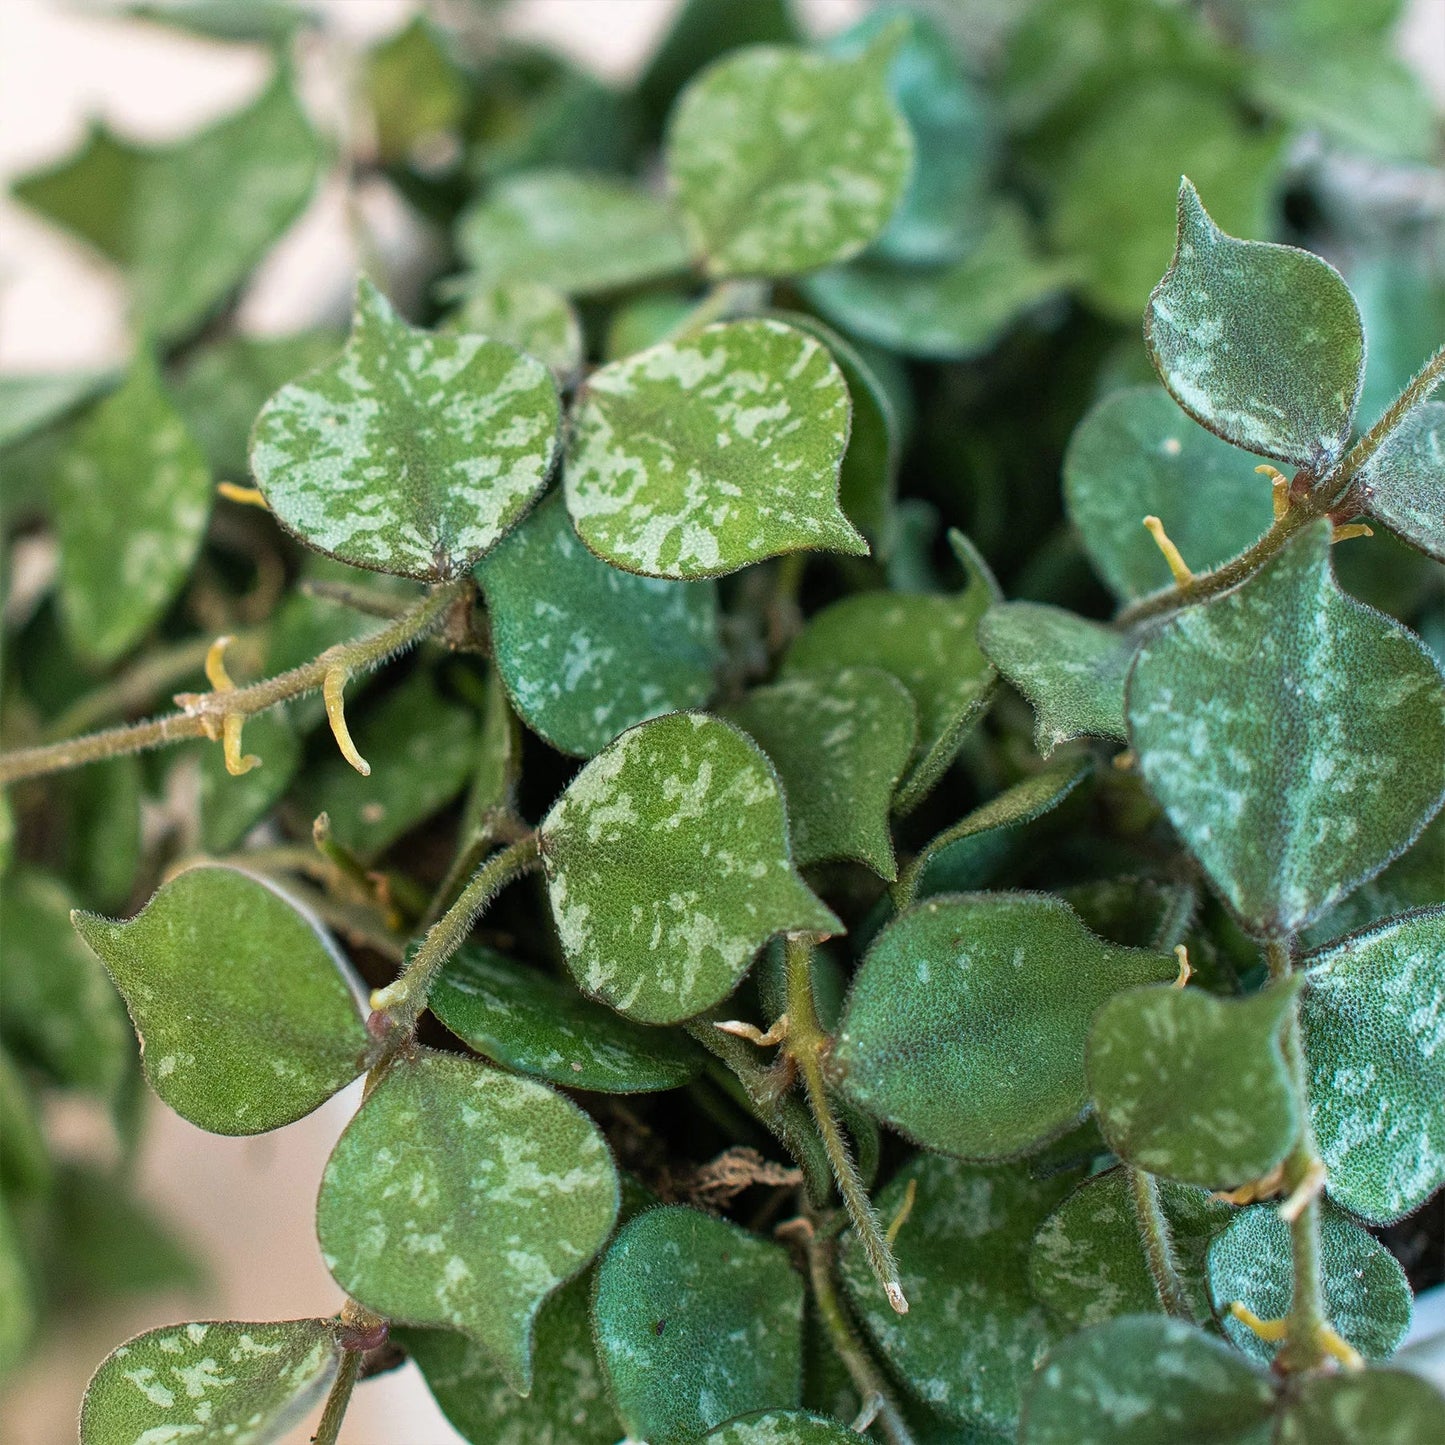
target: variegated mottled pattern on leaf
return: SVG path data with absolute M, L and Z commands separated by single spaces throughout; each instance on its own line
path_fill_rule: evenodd
M 1368 462 L 1357 481 L 1364 509 L 1402 540 L 1435 559 L 1445 563 L 1445 402 L 1427 402 L 1413 409 Z
M 1275 1445 L 1418 1445 L 1445 1438 L 1445 1398 L 1429 1380 L 1402 1370 L 1371 1370 L 1334 1377 L 1317 1377 L 1303 1382 L 1294 1399 L 1282 1410 Z

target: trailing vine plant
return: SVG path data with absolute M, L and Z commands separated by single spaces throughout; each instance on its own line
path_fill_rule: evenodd
M 320 1250 L 344 1300 L 306 1320 L 179 1322 L 121 1344 L 95 1371 L 80 1416 L 85 1445 L 177 1439 L 272 1440 L 320 1405 L 315 1441 L 336 1442 L 356 1383 L 411 1358 L 466 1439 L 582 1442 L 1020 1441 L 1030 1445 L 1442 1440 L 1445 1398 L 1387 1360 L 1410 1324 L 1411 1287 L 1378 1235 L 1445 1185 L 1440 824 L 1445 788 L 1445 675 L 1425 641 L 1336 581 L 1335 546 L 1378 528 L 1445 561 L 1445 348 L 1371 417 L 1360 309 L 1340 274 L 1310 251 L 1227 235 L 1189 179 L 1180 185 L 1174 255 L 1143 316 L 1156 383 L 1110 387 L 1077 423 L 1063 460 L 1065 502 L 1085 553 L 1119 605 L 1111 622 L 1054 604 L 1039 572 L 1013 602 L 962 531 L 937 556 L 922 511 L 895 499 L 908 381 L 894 357 L 974 359 L 1079 271 L 1034 254 L 1017 211 L 984 199 L 966 82 L 928 21 L 882 14 L 820 49 L 780 42 L 694 52 L 705 8 L 690 5 L 642 88 L 653 104 L 686 53 L 661 137 L 666 189 L 583 165 L 507 165 L 460 214 L 451 310 L 429 330 L 406 322 L 375 279 L 359 279 L 348 339 L 193 340 L 309 192 L 321 157 L 284 67 L 249 114 L 171 150 L 128 149 L 107 135 L 18 193 L 124 265 L 152 342 L 124 375 L 8 395 L 18 469 L 55 493 L 59 614 L 31 624 L 108 679 L 8 713 L 0 770 L 18 826 L 9 876 L 0 1283 L 6 1352 L 22 1349 L 34 1300 L 25 1250 L 60 1183 L 31 1106 L 32 1074 L 108 1096 L 126 1138 L 137 1126 L 113 984 L 131 1017 L 150 1089 L 200 1129 L 243 1136 L 284 1128 L 364 1075 L 360 1104 L 327 1163 L 315 1212 Z M 437 207 L 455 181 L 416 158 L 487 92 L 422 20 L 368 59 L 376 163 Z M 178 746 L 200 781 L 201 819 L 147 865 L 162 875 L 142 908 L 126 909 L 142 864 L 111 836 Z M 219 473 L 221 551 L 258 557 L 250 615 L 199 554 Z M 100 841 L 66 884 L 42 871 L 50 807 Z M 256 182 L 241 210 L 207 196 L 208 169 L 229 146 Z M 115 229 L 79 203 L 102 175 L 117 188 Z M 1106 312 L 1128 283 L 1096 269 L 1084 292 Z M 186 590 L 201 631 L 175 638 L 174 602 Z M 173 710 L 94 730 L 173 691 Z M 185 218 L 189 239 L 141 227 L 155 213 Z

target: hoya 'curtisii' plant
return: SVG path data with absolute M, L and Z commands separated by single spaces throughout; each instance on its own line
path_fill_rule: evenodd
M 179 147 L 144 151 L 99 133 L 73 162 L 22 183 L 20 196 L 121 264 L 150 339 L 124 376 L 14 385 L 2 399 L 15 473 L 46 493 L 60 549 L 55 602 L 24 629 L 110 680 L 59 695 L 22 667 L 0 777 L 14 788 L 17 860 L 6 878 L 6 1052 L 0 1055 L 0 1348 L 20 1352 L 35 1294 L 27 1248 L 85 1188 L 57 1175 L 31 1099 L 36 1079 L 102 1094 L 128 1138 L 137 1126 L 122 1000 L 153 1092 L 201 1129 L 236 1136 L 281 1129 L 365 1074 L 365 1096 L 325 1168 L 315 1220 L 341 1309 L 298 1321 L 187 1321 L 139 1335 L 100 1364 L 80 1414 L 85 1445 L 177 1438 L 273 1440 L 325 1400 L 316 1440 L 336 1441 L 356 1380 L 410 1358 L 470 1441 L 829 1442 L 1417 1442 L 1445 1436 L 1445 1400 L 1387 1361 L 1410 1325 L 1411 1288 L 1377 1235 L 1445 1185 L 1440 809 L 1445 793 L 1445 676 L 1420 637 L 1337 582 L 1334 546 L 1378 526 L 1429 558 L 1445 559 L 1445 352 L 1368 415 L 1361 312 L 1340 275 L 1309 251 L 1235 238 L 1181 185 L 1173 262 L 1148 299 L 1143 332 L 1160 383 L 1113 387 L 1077 424 L 1062 463 L 1068 516 L 1119 609 L 1111 622 L 1068 609 L 1039 576 L 1012 602 L 962 531 L 931 549 L 929 504 L 895 499 L 908 416 L 932 384 L 896 358 L 972 360 L 1067 285 L 1107 315 L 1133 303 L 1127 263 L 1091 242 L 1041 258 L 1020 209 L 994 195 L 997 138 L 939 31 L 908 13 L 877 16 L 818 50 L 796 45 L 784 7 L 758 3 L 739 35 L 689 5 L 639 88 L 634 124 L 659 131 L 665 189 L 584 153 L 607 103 L 572 76 L 518 158 L 489 136 L 496 74 L 421 21 L 367 57 L 375 165 L 424 206 L 455 213 L 460 270 L 437 326 L 411 325 L 372 278 L 358 281 L 350 337 L 195 338 L 311 191 L 323 151 L 280 68 L 253 108 Z M 199 779 L 200 824 L 143 866 L 129 821 L 178 751 Z M 1278 137 L 1187 91 L 1192 59 L 1144 107 L 1182 107 L 1253 178 Z M 1013 138 L 1037 165 L 1064 119 L 1046 105 L 1013 117 Z M 1018 110 L 1040 31 L 1037 14 L 1016 36 L 1001 88 Z M 436 136 L 460 137 L 489 183 L 459 208 L 465 176 L 433 158 Z M 57 878 L 41 816 L 59 808 L 81 845 Z M 202 674 L 169 713 L 94 732 Z M 1141 118 L 1102 114 L 1094 145 L 1125 145 Z M 1050 222 L 1059 243 L 1088 197 L 1063 194 Z M 225 573 L 255 559 L 249 617 Z M 202 626 L 173 638 L 179 596 Z M 136 1222 L 127 1247 L 163 1252 Z

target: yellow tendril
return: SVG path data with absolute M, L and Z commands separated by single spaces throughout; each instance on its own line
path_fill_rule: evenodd
M 344 710 L 344 688 L 349 676 L 343 668 L 333 668 L 325 674 L 323 682 L 323 697 L 328 720 L 339 749 L 346 761 L 365 777 L 370 775 L 370 765 L 359 753 L 348 730 Z
M 1192 975 L 1193 970 L 1189 960 L 1187 947 L 1183 944 L 1175 945 L 1174 953 L 1178 963 L 1178 974 L 1172 987 L 1183 989 L 1188 983 Z
M 270 510 L 262 493 L 258 488 L 242 486 L 231 482 L 222 482 L 217 485 L 217 491 L 222 497 L 239 504 L 258 507 L 264 510 Z
M 1177 585 L 1182 587 L 1190 583 L 1194 575 L 1183 559 L 1178 549 L 1165 532 L 1162 522 L 1157 516 L 1150 515 L 1143 518 L 1143 525 L 1150 534 L 1162 554 Z
M 721 1031 L 744 1039 L 760 1047 L 774 1046 L 782 1042 L 788 1036 L 788 1017 L 786 1013 L 779 1017 L 767 1031 L 763 1032 L 754 1025 L 744 1021 L 732 1020 L 716 1021 L 713 1026 Z
M 1280 470 L 1269 464 L 1261 464 L 1254 469 L 1256 473 L 1270 477 L 1272 482 L 1272 495 L 1274 519 L 1278 521 L 1288 512 L 1290 504 L 1290 481 Z
M 1362 523 L 1350 523 L 1335 526 L 1332 532 L 1331 542 L 1334 544 L 1357 537 L 1369 537 L 1374 535 L 1371 527 Z
M 1268 1320 L 1263 1320 L 1241 1302 L 1235 1301 L 1228 1306 L 1228 1311 L 1231 1316 L 1242 1323 L 1261 1339 L 1267 1342 L 1278 1342 L 1287 1338 L 1288 1321 L 1283 1318 Z
M 1134 770 L 1137 764 L 1137 757 L 1132 749 L 1125 749 L 1113 755 L 1111 762 L 1112 766 L 1116 771 L 1125 772 Z
M 917 1178 L 909 1178 L 903 1200 L 886 1230 L 885 1238 L 888 1245 L 892 1245 L 912 1212 L 916 1198 L 917 1190 Z
M 1284 1171 L 1281 1163 L 1262 1177 L 1228 1191 L 1218 1191 L 1211 1194 L 1209 1198 L 1243 1206 L 1278 1194 L 1283 1186 Z
M 220 731 L 225 765 L 228 773 L 233 776 L 239 776 L 262 764 L 258 756 L 242 753 L 242 731 L 245 717 L 238 712 L 223 715 Z M 204 665 L 205 675 L 215 693 L 222 694 L 236 690 L 225 666 L 223 654 L 233 639 L 227 635 L 216 639 L 208 650 Z M 210 718 L 202 721 L 208 736 L 215 741 L 214 723 Z
M 1353 1371 L 1364 1369 L 1364 1361 L 1358 1352 L 1331 1327 L 1326 1325 L 1320 1330 L 1319 1341 L 1322 1348 L 1331 1356 L 1340 1362 L 1345 1369 Z

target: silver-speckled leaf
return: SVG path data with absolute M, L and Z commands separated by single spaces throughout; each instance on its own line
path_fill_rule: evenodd
M 1107 1001 L 1095 1015 L 1087 1049 L 1088 1082 L 1100 1128 L 1111 1148 L 1124 1159 L 1160 1176 L 1211 1189 L 1226 1189 L 1260 1178 L 1284 1158 L 1298 1132 L 1298 1110 L 1282 1052 L 1281 1036 L 1299 981 L 1297 977 L 1244 999 L 1220 999 L 1193 988 L 1166 986 L 1132 989 Z
M 111 662 L 125 653 L 159 620 L 184 583 L 199 550 L 211 508 L 211 475 L 202 451 L 165 392 L 155 358 L 142 351 L 122 385 L 94 407 L 72 432 L 55 472 L 54 502 L 61 549 L 59 597 L 67 638 L 78 653 L 94 662 Z
M 1371 1370 L 1365 1372 L 1305 1379 L 1281 1413 L 1275 1445 L 1419 1445 L 1445 1439 L 1445 1398 L 1428 1379 L 1401 1370 Z
M 584 346 L 579 317 L 564 293 L 543 282 L 518 278 L 487 283 L 471 278 L 462 291 L 459 306 L 449 314 L 441 328 L 447 331 L 482 336 L 507 343 L 545 363 L 560 379 L 569 378 L 582 366 Z
M 141 1041 L 143 1068 L 152 1087 L 180 1115 L 210 1132 L 229 1135 L 254 1134 L 278 1128 L 312 1111 L 363 1071 L 369 1039 L 343 957 L 317 922 L 267 881 L 229 866 L 205 865 L 186 870 L 162 886 L 138 916 L 120 923 L 79 911 L 72 915 L 77 931 L 105 965 L 125 999 Z
M 601 368 L 590 376 L 573 416 L 565 474 L 567 505 L 581 538 L 592 551 L 615 566 L 655 577 L 691 579 L 722 575 L 779 553 L 815 548 L 864 555 L 868 546 L 837 504 L 840 466 L 849 441 L 851 408 L 847 383 L 822 342 L 776 320 L 756 319 L 708 326 L 689 339 L 667 342 Z
M 1368 462 L 1358 481 L 1361 502 L 1367 512 L 1402 540 L 1439 561 L 1445 562 L 1445 402 L 1428 402 L 1415 408 Z
M 1341 1205 L 1373 1223 L 1388 1223 L 1413 1211 L 1445 1182 L 1445 987 L 1440 963 L 1445 954 L 1445 905 L 1386 920 L 1305 956 L 1301 1017 L 1309 1074 L 1310 1118 L 1327 1171 L 1329 1192 Z
M 1364 335 L 1357 305 L 1340 275 L 1320 257 L 1293 247 L 1237 240 L 1221 231 L 1210 218 L 1192 184 L 1185 180 L 1179 192 L 1178 233 L 1174 262 L 1152 294 L 1145 317 L 1145 337 L 1161 380 L 1181 406 L 1207 428 L 1244 449 L 1320 472 L 1338 457 L 1349 435 L 1364 376 Z
M 422 1050 L 396 1061 L 368 1096 L 336 1145 L 324 1172 L 317 1207 L 317 1230 L 324 1260 L 339 1284 L 361 1303 L 399 1323 L 457 1329 L 484 1346 L 513 1387 L 523 1393 L 531 1386 L 533 1322 L 546 1297 L 589 1264 L 613 1228 L 620 1200 L 617 1173 L 601 1133 L 583 1111 L 547 1087 L 454 1055 Z
M 1080 737 L 1125 739 L 1124 704 L 1125 682 L 1137 642 L 1131 635 L 1085 619 L 1060 608 L 1029 602 L 1010 602 L 993 606 L 979 624 L 979 644 L 998 670 L 1031 704 L 1036 712 L 1035 746 L 1047 758 L 1059 744 Z
M 1270 1445 L 1274 1393 L 1267 1374 L 1217 1338 L 1181 1321 L 1148 1315 L 1126 1316 L 1072 1335 L 1049 1354 L 1034 1376 L 1026 1394 L 1019 1445 L 1180 1445 L 1187 1440 L 1217 1445 Z
M 497 340 L 420 331 L 401 320 L 375 285 L 359 282 L 353 331 L 339 358 L 278 391 L 262 410 L 253 430 L 250 465 L 276 519 L 308 546 L 355 566 L 428 580 L 455 576 L 476 562 L 522 516 L 545 485 L 556 453 L 560 415 L 555 383 L 544 364 Z
M 1332 1327 L 1366 1359 L 1386 1360 L 1402 1342 L 1411 1324 L 1413 1302 L 1410 1287 L 1400 1263 L 1381 1243 L 1327 1201 L 1321 1211 L 1319 1248 L 1325 1313 Z M 1230 1304 L 1240 1302 L 1262 1320 L 1284 1318 L 1289 1313 L 1294 1281 L 1290 1228 L 1275 1206 L 1266 1204 L 1242 1210 L 1209 1249 L 1208 1276 L 1213 1305 L 1229 1340 L 1246 1355 L 1268 1365 L 1278 1352 L 1279 1344 L 1266 1341 L 1229 1313 Z
M 341 1357 L 334 1323 L 326 1320 L 308 1319 L 272 1323 L 200 1322 L 163 1326 L 132 1338 L 112 1352 L 94 1373 L 86 1389 L 80 1417 L 80 1445 L 162 1445 L 182 1441 L 224 1440 L 230 1445 L 264 1445 L 283 1438 L 317 1406 L 333 1380 Z
M 710 273 L 719 276 L 787 276 L 841 261 L 859 252 L 882 231 L 902 197 L 912 167 L 912 134 L 888 91 L 888 70 L 901 35 L 890 29 L 855 58 L 837 59 L 788 47 L 756 46 L 732 52 L 693 78 L 681 94 L 669 120 L 665 146 L 667 168 L 691 232 Z
M 488 604 L 493 654 L 516 711 L 531 728 L 560 751 L 589 758 L 627 728 L 663 713 L 703 705 L 714 691 L 714 671 L 720 659 L 715 585 L 709 581 L 688 583 L 636 576 L 598 559 L 577 538 L 560 495 L 552 495 L 479 566 Z
M 588 295 L 654 280 L 687 271 L 689 258 L 684 228 L 670 203 L 627 180 L 605 174 L 548 169 L 516 173 L 501 180 L 484 198 L 460 217 L 457 246 L 482 282 L 538 282 L 570 295 Z
M 1314 523 L 1241 587 L 1204 604 L 1186 608 L 1142 645 L 1128 683 L 1128 731 L 1146 783 L 1235 914 L 1252 930 L 1271 936 L 1297 932 L 1406 849 L 1445 799 L 1445 679 L 1436 660 L 1410 630 L 1342 593 L 1331 572 L 1329 522 Z
M 647 722 L 623 734 L 577 775 L 539 827 L 552 910 L 569 967 L 583 990 L 642 1023 L 671 1023 L 693 1016 L 730 994 L 766 940 L 784 931 L 842 932 L 842 924 L 805 886 L 792 867 L 784 802 L 773 769 L 759 749 L 734 726 L 703 714 L 681 712 Z
M 646 1211 L 621 1230 L 599 1266 L 592 1306 L 595 1337 L 614 1403 L 631 1437 L 656 1445 L 683 1445 L 734 1416 L 768 1407 L 797 1407 L 801 1398 L 803 1286 L 782 1246 L 691 1208 L 673 1206 Z
M 1166 955 L 1108 945 L 1088 932 L 1067 904 L 1046 894 L 966 894 L 929 900 L 899 918 L 878 936 L 854 979 L 831 1058 L 839 1088 L 859 1107 L 930 1149 L 976 1160 L 1014 1157 L 1061 1134 L 1081 1119 L 1089 1103 L 1084 1071 L 1085 1043 L 1095 1009 L 1122 988 L 1171 977 L 1177 965 Z
M 830 1419 L 803 1411 L 769 1410 L 740 1417 L 710 1432 L 705 1438 L 704 1445 L 856 1445 L 858 1435 Z

